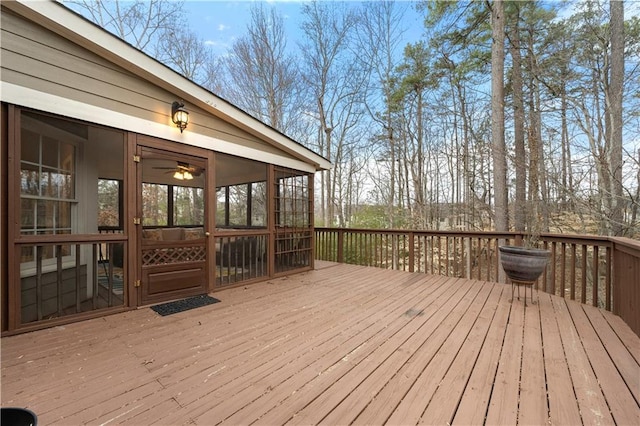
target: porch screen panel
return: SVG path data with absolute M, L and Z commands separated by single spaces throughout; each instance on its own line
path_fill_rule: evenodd
M 309 190 L 309 176 L 305 173 L 290 169 L 276 168 L 274 185 L 275 207 L 275 272 L 279 273 L 311 266 L 312 244 L 311 200 Z
M 21 111 L 19 137 L 15 140 L 16 152 L 20 152 L 19 171 L 15 184 L 19 189 L 19 226 L 15 248 L 20 257 L 20 270 L 14 272 L 15 280 L 13 285 L 19 285 L 21 324 L 51 319 L 98 309 L 124 305 L 124 256 L 126 240 L 124 236 L 122 223 L 124 175 L 124 136 L 123 132 L 29 111 Z M 95 234 L 111 234 L 103 241 L 95 241 Z
M 216 207 L 215 248 L 215 285 L 219 287 L 268 276 L 268 262 L 269 234 L 267 230 L 268 214 L 267 190 L 268 168 L 266 163 L 216 152 L 215 163 L 215 174 L 217 202 Z

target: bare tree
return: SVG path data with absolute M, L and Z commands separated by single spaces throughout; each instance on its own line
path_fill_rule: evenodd
M 133 46 L 154 56 L 158 53 L 157 44 L 160 40 L 160 35 L 183 27 L 184 15 L 182 2 L 178 2 L 166 0 L 136 0 L 132 1 L 114 0 L 65 0 L 64 4 L 82 14 L 100 26 L 133 45 Z
M 366 105 L 372 120 L 381 128 L 375 144 L 378 149 L 377 158 L 388 166 L 388 185 L 384 185 L 386 212 L 389 228 L 395 228 L 396 193 L 400 191 L 396 187 L 396 179 L 398 158 L 392 113 L 392 82 L 394 71 L 397 65 L 394 55 L 399 46 L 401 36 L 405 31 L 402 27 L 406 7 L 393 1 L 377 1 L 365 3 L 357 34 L 358 42 L 359 59 L 372 67 L 372 81 L 369 87 Z M 380 176 L 378 173 L 374 179 L 378 181 Z
M 320 187 L 321 197 L 322 217 L 326 226 L 332 224 L 336 216 L 336 180 L 346 150 L 356 148 L 358 139 L 352 139 L 352 134 L 359 127 L 364 111 L 362 104 L 365 91 L 366 75 L 361 62 L 356 59 L 357 52 L 349 47 L 357 20 L 353 10 L 337 6 L 333 3 L 319 3 L 315 1 L 302 5 L 304 20 L 302 26 L 306 39 L 300 47 L 304 64 L 302 72 L 304 82 L 307 86 L 314 103 L 313 119 L 317 126 L 317 149 L 327 158 L 333 162 L 334 168 L 322 174 Z
M 283 17 L 272 8 L 268 9 L 259 2 L 251 6 L 251 20 L 248 26 L 246 35 L 241 37 L 233 44 L 230 54 L 225 61 L 228 79 L 230 84 L 226 92 L 229 99 L 248 112 L 273 127 L 285 133 L 293 133 L 293 128 L 300 117 L 300 100 L 301 96 L 299 72 L 293 54 L 288 50 Z
M 432 65 L 429 60 L 433 55 L 425 43 L 408 44 L 404 51 L 404 60 L 398 67 L 400 82 L 395 95 L 397 102 L 401 102 L 402 108 L 411 112 L 405 115 L 406 132 L 403 132 L 406 156 L 404 160 L 410 173 L 413 197 L 412 196 L 415 224 L 420 227 L 424 227 L 428 221 L 426 215 L 428 211 L 427 186 L 430 182 L 426 177 L 428 168 L 430 164 L 427 157 L 430 154 L 426 146 L 426 135 L 425 124 L 428 120 L 425 111 L 427 90 L 437 87 L 437 82 Z
M 168 29 L 159 41 L 157 59 L 174 69 L 187 78 L 195 82 L 202 84 L 207 83 L 207 65 L 214 62 L 211 52 L 203 40 L 198 38 L 197 34 L 187 29 L 179 28 L 181 29 Z

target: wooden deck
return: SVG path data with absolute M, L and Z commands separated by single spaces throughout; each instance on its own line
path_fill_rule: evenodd
M 38 415 L 40 424 L 193 424 L 197 425 L 230 424 L 448 424 L 640 424 L 640 339 L 619 318 L 607 312 L 539 292 L 537 304 L 525 307 L 522 300 L 511 301 L 511 287 L 507 285 L 322 262 L 318 262 L 316 271 L 215 293 L 222 302 L 162 318 L 149 308 L 2 339 L 2 406 L 28 407 Z

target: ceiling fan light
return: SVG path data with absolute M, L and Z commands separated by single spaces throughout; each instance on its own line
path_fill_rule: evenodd
M 193 175 L 188 171 L 184 171 L 183 174 L 183 178 L 186 180 L 191 180 L 193 179 Z
M 185 178 L 184 173 L 180 171 L 176 171 L 173 176 L 175 179 L 180 180 L 184 180 Z

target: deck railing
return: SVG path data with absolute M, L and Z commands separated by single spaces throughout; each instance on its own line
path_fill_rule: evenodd
M 428 231 L 315 228 L 316 259 L 399 270 L 491 281 L 499 281 L 501 277 L 498 250 L 498 246 L 503 244 L 520 245 L 525 235 L 511 232 L 501 233 L 453 231 Z M 591 236 L 542 234 L 537 246 L 550 250 L 551 256 L 547 268 L 536 284 L 536 289 L 612 311 L 624 319 L 636 333 L 640 335 L 640 242 L 628 239 Z

